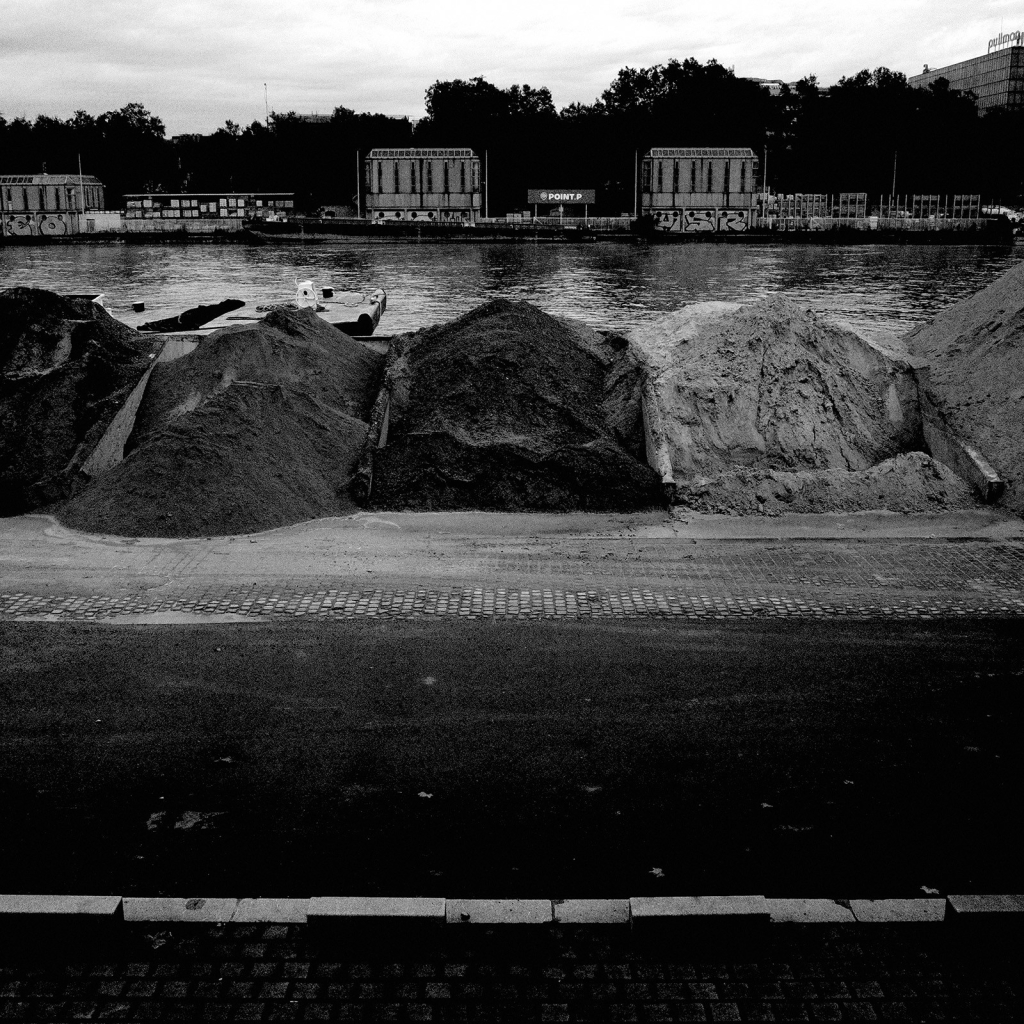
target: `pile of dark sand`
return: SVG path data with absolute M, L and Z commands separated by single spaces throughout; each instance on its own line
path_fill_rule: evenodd
M 644 442 L 640 397 L 643 368 L 630 354 L 623 339 L 607 338 L 579 324 L 555 319 L 526 302 L 492 301 L 453 321 L 396 340 L 386 379 L 391 399 L 387 443 L 375 456 L 371 501 L 377 507 L 423 509 L 562 510 L 634 509 L 660 501 L 659 480 L 644 461 Z
M 913 330 L 904 339 L 911 352 L 930 363 L 928 392 L 946 416 L 947 422 L 961 437 L 976 446 L 1008 484 L 1002 503 L 1019 514 L 1024 514 L 1024 265 L 1019 265 L 977 294 L 944 310 L 929 323 Z
M 367 417 L 378 387 L 383 357 L 355 342 L 308 310 L 278 310 L 259 323 L 217 331 L 186 356 L 154 368 L 123 463 L 98 477 L 89 488 L 59 510 L 60 520 L 77 529 L 122 535 L 179 537 L 254 532 L 314 518 L 351 513 L 357 509 L 348 488 L 368 431 Z
M 122 404 L 151 364 L 151 358 L 159 349 L 159 341 L 140 337 L 134 330 L 115 320 L 100 306 L 88 300 L 67 298 L 45 290 L 16 288 L 0 291 L 0 515 L 16 515 L 67 497 L 87 483 L 80 471 Z

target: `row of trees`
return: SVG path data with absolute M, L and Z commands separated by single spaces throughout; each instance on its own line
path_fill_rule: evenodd
M 503 89 L 481 78 L 435 82 L 426 92 L 426 118 L 417 122 L 338 107 L 327 121 L 311 122 L 290 111 L 244 127 L 229 121 L 212 135 L 168 140 L 162 121 L 137 103 L 93 117 L 82 110 L 66 121 L 41 115 L 33 121 L 0 118 L 1 173 L 38 172 L 77 173 L 79 156 L 84 171 L 97 175 L 107 187 L 108 205 L 117 206 L 125 193 L 145 191 L 295 191 L 301 207 L 350 202 L 356 193 L 357 153 L 388 146 L 468 146 L 488 158 L 491 213 L 523 208 L 528 187 L 597 187 L 600 213 L 633 210 L 635 160 L 652 146 L 748 146 L 767 158 L 768 186 L 779 192 L 867 191 L 871 197 L 893 191 L 900 193 L 981 193 L 987 201 L 1019 202 L 1024 192 L 1023 112 L 999 110 L 980 117 L 971 95 L 952 91 L 944 81 L 928 89 L 912 89 L 903 75 L 884 68 L 862 71 L 823 91 L 812 75 L 776 96 L 718 63 L 689 59 L 641 69 L 624 68 L 596 102 L 555 109 L 549 89 L 518 85 Z

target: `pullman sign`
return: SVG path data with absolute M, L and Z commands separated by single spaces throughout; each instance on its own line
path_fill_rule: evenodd
M 530 189 L 528 193 L 527 203 L 532 204 L 544 204 L 548 203 L 593 205 L 596 201 L 596 189 L 574 189 L 550 190 L 546 189 L 538 190 Z

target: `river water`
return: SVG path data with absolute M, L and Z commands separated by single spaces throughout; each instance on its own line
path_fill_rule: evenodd
M 368 291 L 381 286 L 388 292 L 388 307 L 377 333 L 387 335 L 447 320 L 495 297 L 529 300 L 548 312 L 576 317 L 598 328 L 627 329 L 694 300 L 745 300 L 779 291 L 815 310 L 842 317 L 870 336 L 898 335 L 933 316 L 942 308 L 981 289 L 1024 258 L 1024 247 L 926 246 L 820 246 L 759 243 L 702 244 L 590 243 L 372 243 L 342 240 L 324 243 L 257 246 L 208 244 L 127 245 L 120 243 L 0 248 L 0 286 L 29 285 L 67 292 L 105 292 L 108 311 L 130 324 L 176 313 L 190 306 L 234 297 L 253 305 L 293 298 L 296 279 L 310 279 L 341 291 Z M 134 315 L 130 303 L 143 300 L 147 311 Z

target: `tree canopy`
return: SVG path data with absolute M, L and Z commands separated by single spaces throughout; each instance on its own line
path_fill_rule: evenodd
M 768 157 L 769 187 L 779 192 L 865 191 L 873 198 L 894 188 L 897 193 L 981 193 L 986 201 L 1018 202 L 1024 193 L 1024 163 L 1020 153 L 1024 112 L 999 110 L 980 117 L 972 96 L 955 91 L 943 79 L 926 89 L 912 88 L 903 74 L 884 67 L 860 70 L 824 90 L 812 74 L 775 94 L 714 60 L 683 59 L 644 68 L 624 67 L 592 103 L 575 102 L 557 111 L 549 89 L 522 83 L 502 88 L 481 77 L 435 81 L 425 93 L 426 116 L 418 122 L 337 106 L 328 118 L 308 118 L 288 110 L 244 126 L 230 119 L 209 135 L 167 139 L 163 121 L 136 101 L 95 116 L 81 109 L 65 120 L 40 114 L 34 121 L 0 116 L 0 151 L 4 156 L 3 173 L 77 173 L 78 163 L 105 183 L 109 205 L 117 206 L 125 193 L 152 190 L 296 192 L 300 206 L 351 202 L 357 190 L 357 156 L 374 147 L 422 145 L 472 148 L 486 160 L 491 213 L 523 208 L 528 187 L 597 187 L 600 212 L 615 213 L 632 210 L 636 159 L 652 146 L 744 146 Z

